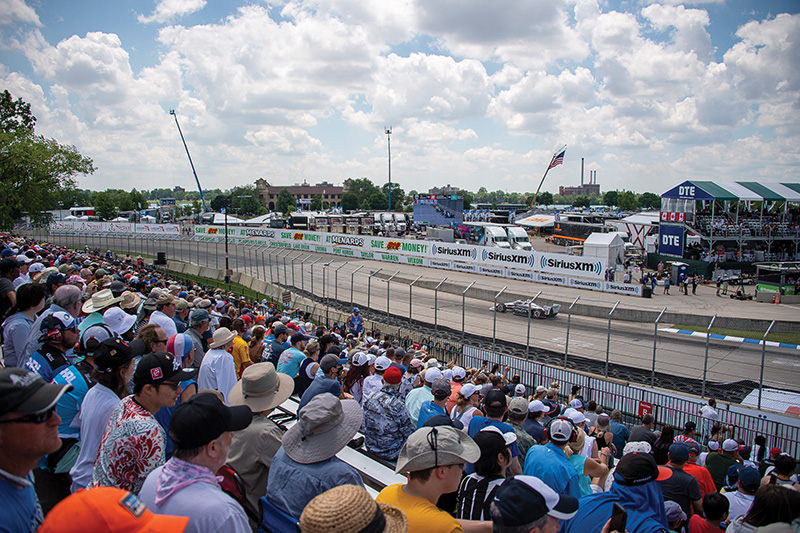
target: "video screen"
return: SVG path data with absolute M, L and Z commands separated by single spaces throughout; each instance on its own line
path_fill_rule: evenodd
M 463 221 L 463 197 L 455 195 L 433 195 L 419 194 L 414 196 L 414 223 L 419 225 L 442 226 L 449 226 L 455 224 L 461 224 Z

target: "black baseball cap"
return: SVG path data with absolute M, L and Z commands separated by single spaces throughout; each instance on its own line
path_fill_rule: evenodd
M 47 384 L 38 374 L 20 368 L 10 367 L 0 369 L 0 417 L 9 413 L 28 414 L 37 413 L 48 410 L 56 404 L 63 394 L 73 389 L 72 385 Z
M 512 527 L 524 525 L 548 515 L 561 520 L 567 520 L 571 518 L 577 513 L 579 506 L 577 498 L 564 494 L 559 494 L 537 477 L 520 475 L 510 478 L 503 483 L 497 490 L 493 502 L 499 513 L 493 517 L 494 523 L 501 526 Z
M 293 334 L 290 339 L 290 343 L 293 345 L 301 341 L 307 341 L 311 338 L 309 336 L 299 332 L 294 334 Z
M 648 483 L 654 481 L 662 481 L 668 479 L 672 474 L 672 470 L 665 467 L 659 467 L 651 454 L 635 452 L 625 455 L 618 461 L 614 476 L 615 482 L 621 485 L 628 486 L 636 486 Z
M 485 406 L 490 407 L 506 407 L 507 402 L 505 394 L 499 389 L 492 389 L 487 392 L 485 396 L 484 401 Z
M 197 369 L 185 369 L 181 367 L 181 362 L 172 355 L 166 352 L 155 352 L 146 355 L 140 360 L 136 368 L 133 379 L 134 385 L 159 384 L 167 380 L 176 381 L 182 381 L 194 378 L 197 373 Z
M 109 373 L 126 365 L 134 356 L 132 348 L 120 338 L 111 338 L 103 341 L 95 348 L 93 361 L 99 374 Z
M 238 431 L 247 428 L 252 420 L 252 413 L 249 407 L 244 405 L 229 407 L 223 404 L 214 393 L 199 393 L 178 405 L 173 413 L 169 427 L 169 433 L 176 446 L 182 449 L 191 449 L 203 446 L 217 438 L 225 431 Z

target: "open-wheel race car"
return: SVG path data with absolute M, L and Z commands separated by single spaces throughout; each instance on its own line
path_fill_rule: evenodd
M 497 304 L 497 311 L 503 313 L 510 309 L 515 315 L 528 316 L 529 310 L 532 318 L 544 318 L 557 316 L 561 308 L 560 304 L 544 305 L 540 305 L 534 302 L 533 299 L 519 299 L 512 302 L 505 303 L 501 302 Z M 489 310 L 495 311 L 494 305 Z

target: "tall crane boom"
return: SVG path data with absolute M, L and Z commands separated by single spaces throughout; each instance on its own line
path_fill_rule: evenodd
M 170 110 L 170 115 L 174 116 L 175 122 L 177 127 L 182 141 L 184 146 L 192 169 L 200 194 L 204 213 L 209 211 L 204 198 L 204 194 L 201 186 L 190 154 L 179 124 L 175 110 Z

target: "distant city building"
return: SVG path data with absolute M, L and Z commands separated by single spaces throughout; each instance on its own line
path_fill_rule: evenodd
M 448 183 L 445 187 L 434 187 L 429 189 L 428 194 L 433 195 L 448 195 L 446 196 L 455 195 L 463 194 L 463 190 L 457 187 L 453 187 Z
M 173 192 L 185 192 L 185 190 L 183 187 L 179 186 L 176 185 L 173 189 Z
M 259 178 L 255 183 L 255 194 L 257 199 L 266 207 L 271 211 L 275 210 L 278 196 L 282 189 L 287 189 L 294 197 L 296 202 L 303 204 L 310 204 L 311 200 L 315 195 L 319 195 L 324 206 L 331 207 L 341 205 L 341 196 L 346 189 L 341 186 L 336 186 L 325 181 L 315 185 L 310 185 L 305 181 L 301 184 L 297 184 L 288 186 L 270 185 L 265 179 Z
M 581 196 L 600 195 L 600 188 L 599 184 L 585 184 L 581 186 L 569 187 L 559 186 L 559 192 L 558 194 L 564 197 L 575 196 Z

